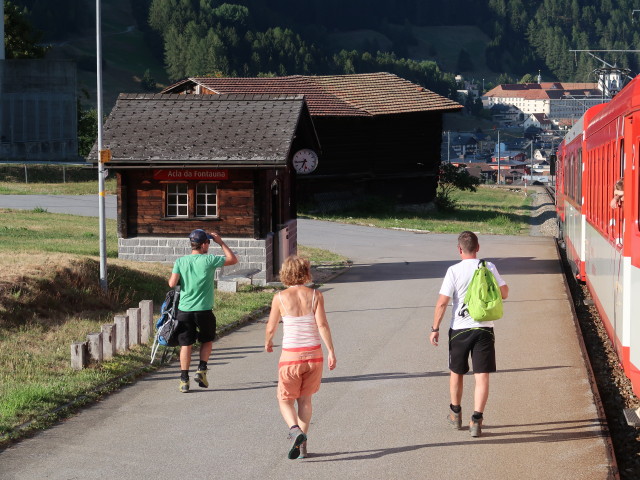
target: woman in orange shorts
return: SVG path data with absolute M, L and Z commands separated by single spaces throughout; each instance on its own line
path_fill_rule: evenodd
M 289 438 L 292 442 L 288 454 L 288 459 L 305 458 L 307 454 L 307 434 L 312 414 L 312 395 L 319 390 L 322 376 L 323 361 L 322 340 L 326 346 L 328 357 L 327 361 L 330 371 L 336 367 L 336 361 L 330 329 L 327 321 L 322 293 L 304 285 L 312 281 L 309 260 L 293 255 L 285 259 L 280 274 L 281 282 L 289 287 L 274 296 L 266 329 L 265 348 L 267 352 L 273 352 L 273 339 L 281 316 L 283 323 L 282 351 L 279 363 L 279 377 L 277 393 L 281 414 L 289 427 Z M 295 406 L 297 400 L 297 412 Z

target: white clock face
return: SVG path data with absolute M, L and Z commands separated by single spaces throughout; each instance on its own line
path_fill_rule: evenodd
M 293 166 L 297 173 L 303 174 L 307 174 L 313 172 L 317 168 L 318 162 L 318 157 L 315 151 L 308 149 L 301 149 L 294 154 L 292 162 Z

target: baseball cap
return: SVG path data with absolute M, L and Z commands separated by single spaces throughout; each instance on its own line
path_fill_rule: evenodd
M 209 240 L 213 239 L 214 238 L 205 231 L 206 230 L 200 229 L 195 229 L 190 233 L 189 238 L 190 242 L 195 243 L 201 244 L 205 243 Z

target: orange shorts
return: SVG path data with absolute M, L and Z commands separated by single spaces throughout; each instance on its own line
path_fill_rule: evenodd
M 281 355 L 279 363 L 279 377 L 277 393 L 278 399 L 285 400 L 290 400 L 314 394 L 319 390 L 322 378 L 323 362 L 323 353 L 320 345 L 311 349 L 295 349 L 287 350 L 283 349 Z

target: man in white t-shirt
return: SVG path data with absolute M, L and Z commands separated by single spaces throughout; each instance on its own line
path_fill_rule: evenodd
M 472 232 L 464 231 L 459 235 L 457 248 L 462 260 L 448 269 L 443 282 L 435 309 L 433 325 L 431 329 L 430 340 L 434 347 L 438 345 L 440 325 L 444 317 L 449 302 L 453 299 L 453 309 L 449 333 L 449 347 L 450 391 L 451 402 L 447 421 L 456 429 L 461 430 L 461 403 L 464 376 L 469 370 L 468 358 L 471 356 L 475 381 L 474 402 L 474 412 L 471 418 L 470 427 L 471 436 L 480 437 L 484 411 L 489 393 L 489 374 L 496 371 L 493 322 L 475 322 L 469 314 L 464 301 L 468 286 L 479 263 L 477 256 L 479 249 L 478 237 Z M 490 261 L 485 263 L 496 279 L 501 291 L 502 298 L 506 299 L 508 295 L 508 287 L 496 268 Z

